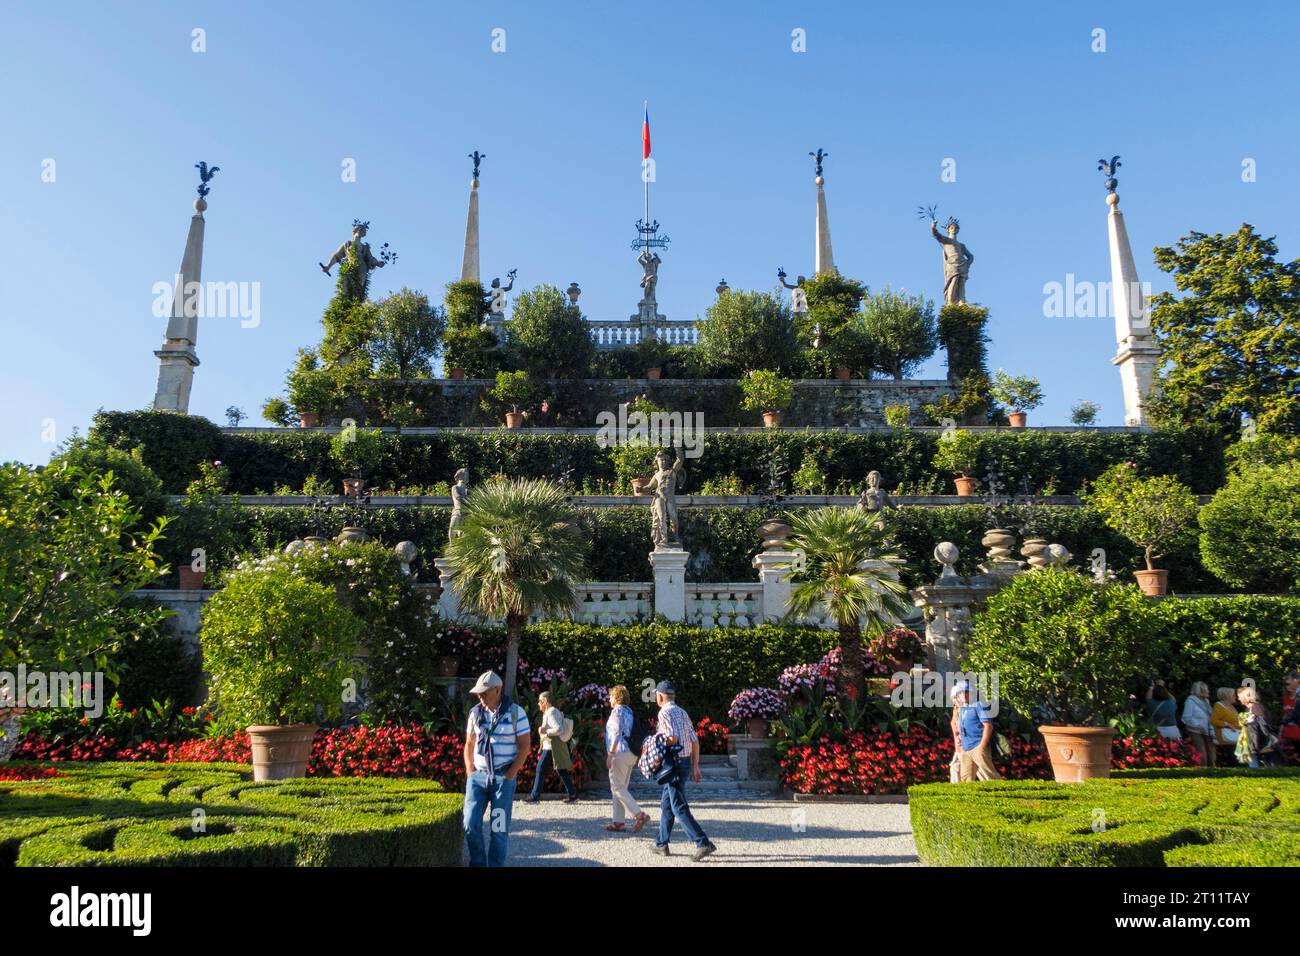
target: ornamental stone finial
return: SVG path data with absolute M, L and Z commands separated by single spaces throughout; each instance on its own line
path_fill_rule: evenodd
M 808 155 L 814 158 L 815 166 L 815 184 L 820 186 L 824 184 L 823 173 L 823 160 L 829 156 L 822 148 L 818 148 L 815 153 L 810 151 Z
M 1107 202 L 1113 205 L 1119 201 L 1116 192 L 1118 181 L 1114 173 L 1122 165 L 1119 156 L 1115 154 L 1109 162 L 1103 158 L 1098 160 L 1098 168 L 1106 178 L 1105 186 L 1109 194 Z M 1109 196 L 1115 196 L 1114 201 Z

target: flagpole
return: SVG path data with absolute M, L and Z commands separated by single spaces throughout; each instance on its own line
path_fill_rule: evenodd
M 643 167 L 644 217 L 643 223 L 648 228 L 649 224 L 648 201 L 648 185 L 649 179 L 647 175 L 647 168 L 645 164 L 648 158 L 643 155 Z M 648 123 L 648 99 L 643 101 L 643 122 Z M 648 233 L 643 233 L 645 240 L 645 245 L 644 250 L 648 255 Z

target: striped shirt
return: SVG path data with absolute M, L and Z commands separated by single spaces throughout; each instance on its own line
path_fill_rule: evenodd
M 517 704 L 512 704 L 510 713 L 503 715 L 492 734 L 492 750 L 496 763 L 495 771 L 502 771 L 514 762 L 518 754 L 517 736 L 530 735 L 531 729 L 526 712 Z M 478 725 L 472 708 L 466 726 L 467 739 L 476 736 Z M 485 757 L 475 749 L 474 758 L 475 769 L 484 771 L 488 769 Z M 486 725 L 490 727 L 497 713 L 482 707 L 486 714 Z
M 660 709 L 657 721 L 657 732 L 666 736 L 676 737 L 681 749 L 680 758 L 685 759 L 691 756 L 694 745 L 698 739 L 688 712 L 671 700 Z

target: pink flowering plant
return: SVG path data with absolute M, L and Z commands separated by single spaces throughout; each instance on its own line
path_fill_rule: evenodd
M 774 720 L 782 716 L 786 710 L 780 691 L 770 688 L 750 688 L 739 693 L 732 701 L 728 711 L 728 716 L 737 722 L 752 719 Z

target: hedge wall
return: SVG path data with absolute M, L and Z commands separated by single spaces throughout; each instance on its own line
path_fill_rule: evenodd
M 251 782 L 251 767 L 231 764 L 57 764 L 58 776 L 30 781 L 0 781 L 0 866 L 457 866 L 462 848 L 461 797 L 430 781 L 369 778 L 347 778 Z M 204 810 L 206 830 L 193 832 L 193 810 Z
M 810 454 L 825 473 L 827 493 L 842 485 L 858 491 L 870 469 L 882 471 L 886 487 L 952 494 L 951 475 L 936 472 L 931 463 L 939 434 L 905 429 L 861 434 L 784 430 L 761 433 L 721 433 L 708 435 L 702 458 L 688 460 L 681 493 L 698 493 L 706 482 L 735 475 L 753 493 L 767 489 L 773 460 L 787 482 Z M 220 460 L 231 470 L 233 493 L 270 492 L 281 486 L 299 490 L 310 476 L 338 486 L 344 474 L 329 458 L 329 435 L 311 431 L 239 434 L 225 433 L 206 420 L 160 412 L 100 412 L 91 433 L 124 450 L 143 445 L 144 460 L 161 476 L 166 492 L 181 494 L 202 460 Z M 1147 472 L 1174 474 L 1198 493 L 1212 493 L 1225 481 L 1223 445 L 1211 432 L 1193 429 L 1175 432 L 1130 433 L 1083 430 L 1071 432 L 1013 431 L 979 433 L 979 475 L 995 464 L 1004 486 L 1016 491 L 1023 481 L 1038 491 L 1053 483 L 1057 494 L 1071 494 L 1114 462 L 1132 460 Z M 369 478 L 372 487 L 401 488 L 450 481 L 456 467 L 467 466 L 476 482 L 497 473 L 515 477 L 552 477 L 576 488 L 611 486 L 616 475 L 610 451 L 599 446 L 594 435 L 501 432 L 386 436 L 382 463 Z
M 995 781 L 965 785 L 925 784 L 908 790 L 913 832 L 921 862 L 934 866 L 1300 866 L 1300 824 L 1292 813 L 1273 812 L 1276 807 L 1295 807 L 1300 799 L 1300 771 L 1243 771 L 1238 769 L 1187 774 L 1176 771 L 1116 772 L 1111 779 L 1069 784 L 1029 781 Z

